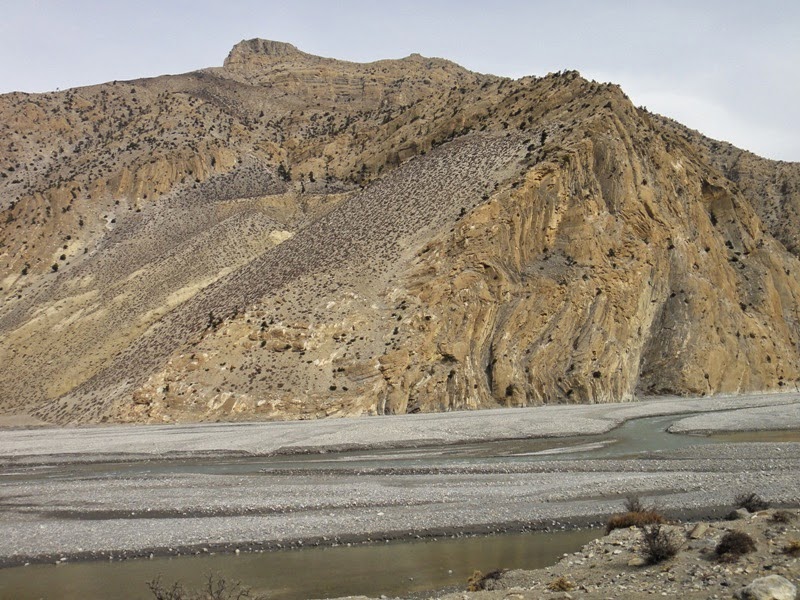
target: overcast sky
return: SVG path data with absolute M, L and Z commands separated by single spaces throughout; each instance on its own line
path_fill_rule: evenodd
M 0 0 L 0 93 L 16 90 L 34 92 L 219 66 L 236 41 L 256 37 L 289 42 L 310 53 L 356 61 L 398 58 L 414 52 L 448 58 L 472 70 L 516 77 L 574 68 L 590 79 L 619 83 L 636 104 L 676 119 L 712 137 L 722 139 L 770 158 L 800 161 L 800 1 L 796 0 L 668 0 L 449 1 L 421 1 L 185 0 Z

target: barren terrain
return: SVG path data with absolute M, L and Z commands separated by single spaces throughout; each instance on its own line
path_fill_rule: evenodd
M 234 47 L 222 66 L 189 73 L 40 94 L 9 93 L 0 97 L 0 406 L 5 421 L 74 424 L 109 422 L 157 423 L 294 419 L 622 401 L 653 394 L 702 395 L 795 389 L 800 375 L 800 293 L 798 253 L 800 165 L 764 160 L 635 107 L 620 88 L 567 71 L 513 80 L 470 72 L 448 61 L 418 56 L 361 64 L 313 56 L 284 43 L 250 39 Z

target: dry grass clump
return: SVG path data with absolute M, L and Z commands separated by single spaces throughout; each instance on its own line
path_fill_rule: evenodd
M 750 512 L 756 512 L 770 508 L 770 503 L 754 492 L 750 492 L 748 493 L 743 493 L 736 496 L 734 500 L 735 506 L 745 509 Z
M 791 539 L 786 545 L 783 549 L 783 553 L 789 555 L 793 557 L 800 557 L 800 540 L 796 539 Z
M 502 570 L 494 570 L 484 575 L 481 571 L 476 570 L 467 582 L 467 591 L 473 592 L 493 589 L 493 584 L 499 579 L 503 572 Z
M 643 535 L 642 539 L 641 552 L 646 562 L 651 565 L 660 563 L 673 557 L 679 552 L 681 544 L 673 533 L 665 529 L 659 524 L 646 526 L 642 530 Z
M 617 514 L 610 517 L 606 525 L 606 533 L 608 534 L 615 529 L 624 528 L 628 528 L 633 526 L 642 527 L 649 525 L 664 524 L 667 520 L 653 506 L 645 505 L 638 496 L 629 496 L 625 498 L 624 507 L 626 512 Z
M 654 510 L 647 510 L 638 512 L 628 512 L 615 515 L 609 518 L 606 527 L 606 533 L 609 533 L 615 529 L 622 528 L 628 528 L 633 526 L 642 527 L 649 525 L 665 524 L 666 520 L 661 514 Z
M 550 582 L 547 586 L 548 590 L 556 592 L 567 592 L 572 590 L 575 588 L 575 584 L 563 576 L 559 576 L 559 577 Z
M 749 534 L 741 531 L 728 531 L 722 538 L 715 548 L 715 553 L 720 560 L 732 562 L 736 560 L 745 554 L 755 551 L 756 547 L 755 542 Z

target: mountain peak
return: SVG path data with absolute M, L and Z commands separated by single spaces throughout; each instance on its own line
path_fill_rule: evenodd
M 269 57 L 280 58 L 295 56 L 299 56 L 304 54 L 293 45 L 289 43 L 255 38 L 254 39 L 244 40 L 236 44 L 232 49 L 225 60 L 224 65 L 226 67 L 233 65 L 245 63 L 256 57 L 261 58 Z

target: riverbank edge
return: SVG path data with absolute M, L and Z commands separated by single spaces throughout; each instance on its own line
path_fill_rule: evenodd
M 326 537 L 315 536 L 263 541 L 258 540 L 216 543 L 204 543 L 170 547 L 156 546 L 133 550 L 48 553 L 0 557 L 0 570 L 35 565 L 66 565 L 70 563 L 83 562 L 146 560 L 153 558 L 184 557 L 219 554 L 251 554 L 324 547 L 336 547 L 346 545 L 368 545 L 425 541 L 433 541 L 443 538 L 451 539 L 509 534 L 598 529 L 598 537 L 602 537 L 606 523 L 613 512 L 524 523 L 517 521 L 491 523 L 462 527 L 436 528 L 417 530 L 412 529 Z M 732 509 L 732 505 L 721 505 L 686 509 L 675 508 L 661 511 L 668 520 L 678 523 L 722 520 Z

